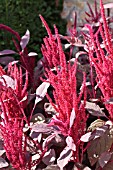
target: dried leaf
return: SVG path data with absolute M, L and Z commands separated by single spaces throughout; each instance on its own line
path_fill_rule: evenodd
M 23 51 L 24 49 L 28 43 L 30 38 L 30 34 L 29 30 L 27 30 L 24 36 L 21 38 L 20 45 L 22 49 Z
M 0 168 L 3 168 L 9 166 L 9 165 L 1 156 L 0 158 Z
M 88 131 L 93 131 L 98 127 L 100 127 L 104 125 L 105 123 L 103 120 L 99 119 L 96 120 L 90 124 L 89 128 L 88 126 Z
M 45 96 L 47 92 L 48 87 L 49 89 L 50 83 L 46 82 L 43 82 L 36 90 L 36 94 L 35 105 L 42 100 Z
M 57 165 L 59 166 L 61 170 L 64 170 L 62 169 L 66 166 L 64 165 L 67 165 L 69 161 L 72 156 L 73 152 L 67 145 L 60 154 L 60 156 L 57 161 Z
M 104 113 L 100 107 L 96 104 L 91 102 L 86 102 L 86 106 L 85 107 L 90 114 L 94 116 L 101 117 L 106 117 L 105 113 Z

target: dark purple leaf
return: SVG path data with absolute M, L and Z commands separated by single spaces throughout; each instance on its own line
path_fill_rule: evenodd
M 4 51 L 0 51 L 0 55 L 4 55 L 15 54 L 16 52 L 12 50 L 2 50 Z
M 108 162 L 110 160 L 112 153 L 111 153 L 107 151 L 103 153 L 102 153 L 99 158 L 99 162 L 98 160 L 100 166 L 103 168 Z
M 60 156 L 57 161 L 57 165 L 59 166 L 61 170 L 64 170 L 62 169 L 66 166 L 64 165 L 67 165 L 70 160 L 72 156 L 73 152 L 67 145 L 60 154 Z
M 96 104 L 91 102 L 86 102 L 86 106 L 85 107 L 90 114 L 94 116 L 101 117 L 106 117 L 105 113 L 104 113 L 100 107 Z
M 27 30 L 24 36 L 21 38 L 20 45 L 22 49 L 23 51 L 24 49 L 28 43 L 30 38 L 30 34 L 29 30 Z
M 55 160 L 55 153 L 54 149 L 50 149 L 50 150 L 46 152 L 42 160 L 44 163 L 44 164 L 49 165 L 53 164 Z
M 0 168 L 3 168 L 9 166 L 9 165 L 1 156 L 0 158 Z
M 15 60 L 13 57 L 7 56 L 5 57 L 0 57 L 0 64 L 5 65 L 6 65 Z
M 46 82 L 43 82 L 36 90 L 36 94 L 35 105 L 42 100 L 45 96 L 47 92 L 48 87 L 49 89 L 50 83 Z
M 43 143 L 43 148 L 44 148 L 50 144 L 48 143 L 51 143 L 54 138 L 55 138 L 56 134 L 51 134 L 51 135 L 47 137 Z
M 73 126 L 75 118 L 76 118 L 76 116 L 74 108 L 73 107 L 70 117 L 70 128 Z
M 102 154 L 105 152 L 108 152 L 106 151 L 110 150 L 111 147 L 113 142 L 113 129 L 112 129 L 108 127 L 108 129 L 104 131 L 103 129 L 102 135 L 100 132 L 100 137 L 96 138 L 95 139 L 90 141 L 90 145 L 87 150 L 88 154 L 88 157 L 90 162 L 92 166 L 99 160 L 99 158 L 101 155 Z

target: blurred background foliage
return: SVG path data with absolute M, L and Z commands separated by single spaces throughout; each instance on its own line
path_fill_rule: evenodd
M 63 19 L 62 21 L 60 14 L 62 10 L 63 0 L 59 0 L 58 6 L 56 5 L 56 1 L 54 0 L 0 0 L 0 23 L 4 24 L 10 27 L 16 31 L 22 36 L 24 35 L 27 29 L 30 31 L 30 35 L 31 35 L 29 44 L 28 45 L 29 53 L 30 51 L 35 52 L 39 53 L 38 54 L 38 58 L 41 58 L 41 52 L 40 50 L 41 44 L 43 41 L 43 37 L 47 34 L 45 29 L 42 25 L 39 15 L 40 14 L 44 17 L 51 29 L 53 30 L 53 25 L 56 24 L 59 30 L 60 35 L 61 34 L 65 34 L 66 30 L 66 23 Z M 0 30 L 0 51 L 6 49 L 15 49 L 12 39 L 11 34 L 10 34 L 5 31 Z

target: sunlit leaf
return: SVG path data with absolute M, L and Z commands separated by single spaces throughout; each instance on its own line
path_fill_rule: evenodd
M 21 38 L 20 45 L 22 49 L 23 51 L 24 49 L 28 43 L 30 38 L 30 34 L 29 30 L 27 30 L 24 36 Z
M 0 55 L 4 55 L 15 54 L 16 52 L 12 50 L 7 50 L 9 49 L 1 51 L 0 50 Z
M 106 117 L 105 113 L 104 113 L 100 107 L 96 104 L 91 102 L 86 102 L 86 106 L 85 107 L 90 114 L 94 116 L 101 117 Z
M 72 156 L 73 151 L 68 147 L 66 146 L 60 154 L 60 156 L 57 160 L 57 165 L 61 168 L 59 169 L 63 170 L 63 168 L 67 165 L 69 161 Z
M 36 94 L 35 105 L 42 100 L 45 96 L 47 92 L 48 87 L 49 89 L 50 83 L 46 82 L 43 82 L 36 90 Z
M 70 128 L 73 126 L 75 118 L 76 118 L 76 116 L 74 108 L 73 107 L 70 117 Z
M 9 166 L 9 165 L 1 156 L 0 158 L 0 168 L 3 168 Z

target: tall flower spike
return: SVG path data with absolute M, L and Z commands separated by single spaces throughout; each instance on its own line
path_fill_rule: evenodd
M 95 35 L 93 34 L 92 29 L 90 26 L 88 26 L 90 34 L 90 38 L 88 46 L 89 46 L 89 57 L 90 61 L 93 65 L 95 67 L 97 78 L 97 82 L 100 89 L 104 97 L 104 101 L 108 100 L 108 99 L 113 97 L 113 78 L 112 80 L 113 74 L 113 47 L 111 37 L 109 30 L 109 29 L 105 16 L 104 8 L 103 5 L 102 0 L 100 0 L 101 11 L 101 15 L 103 20 L 103 26 L 101 22 L 99 28 L 99 29 Z M 113 120 L 113 114 L 112 109 L 113 111 L 113 105 L 109 104 L 105 104 L 106 107 L 108 111 L 110 116 L 109 117 L 112 122 Z M 106 50 L 102 49 L 99 39 L 99 34 L 100 34 L 104 44 Z M 96 53 L 96 58 L 94 57 L 94 53 Z
M 28 93 L 27 95 L 28 81 L 28 72 L 26 69 L 25 78 L 25 82 L 23 85 L 23 80 L 22 69 L 20 66 L 19 69 L 15 63 L 15 65 L 9 64 L 8 69 L 8 74 L 13 78 L 14 82 L 14 86 L 15 86 L 14 90 L 17 97 L 19 101 L 22 101 L 23 99 L 23 102 L 21 102 L 23 108 L 24 106 L 24 109 L 27 103 L 24 101 L 27 101 L 27 97 Z
M 57 48 L 56 55 L 58 55 L 59 59 L 59 66 L 57 66 L 53 61 L 52 65 L 56 68 L 56 72 L 54 72 L 50 69 L 46 69 L 46 77 L 52 86 L 54 90 L 53 89 L 53 94 L 55 102 L 55 105 L 52 101 L 48 95 L 47 96 L 50 102 L 58 113 L 51 121 L 50 125 L 54 125 L 58 127 L 61 132 L 64 136 L 71 136 L 73 139 L 75 144 L 78 145 L 77 148 L 75 155 L 76 155 L 76 161 L 79 161 L 79 154 L 78 156 L 79 145 L 77 144 L 81 136 L 85 133 L 85 129 L 87 117 L 85 113 L 86 92 L 86 88 L 85 83 L 86 79 L 84 74 L 84 80 L 83 85 L 81 91 L 79 95 L 77 94 L 77 90 L 76 71 L 77 63 L 76 59 L 75 62 L 73 66 L 71 66 L 70 61 L 68 64 L 66 61 L 66 57 L 63 51 L 61 44 L 60 38 L 56 26 L 54 26 L 56 40 Z M 84 95 L 84 99 L 82 103 L 81 104 L 81 99 Z M 71 119 L 72 119 L 72 114 L 74 114 L 73 122 Z M 52 51 L 50 51 L 51 53 L 52 55 Z
M 51 31 L 48 25 L 42 16 L 40 14 L 40 17 L 46 29 L 49 36 L 50 37 L 45 37 L 44 40 L 44 46 L 43 44 L 41 49 L 43 56 L 45 60 L 44 67 L 47 68 L 45 67 L 49 68 L 53 68 L 55 66 L 59 65 L 59 60 L 58 47 L 56 41 L 56 37 L 52 35 Z

